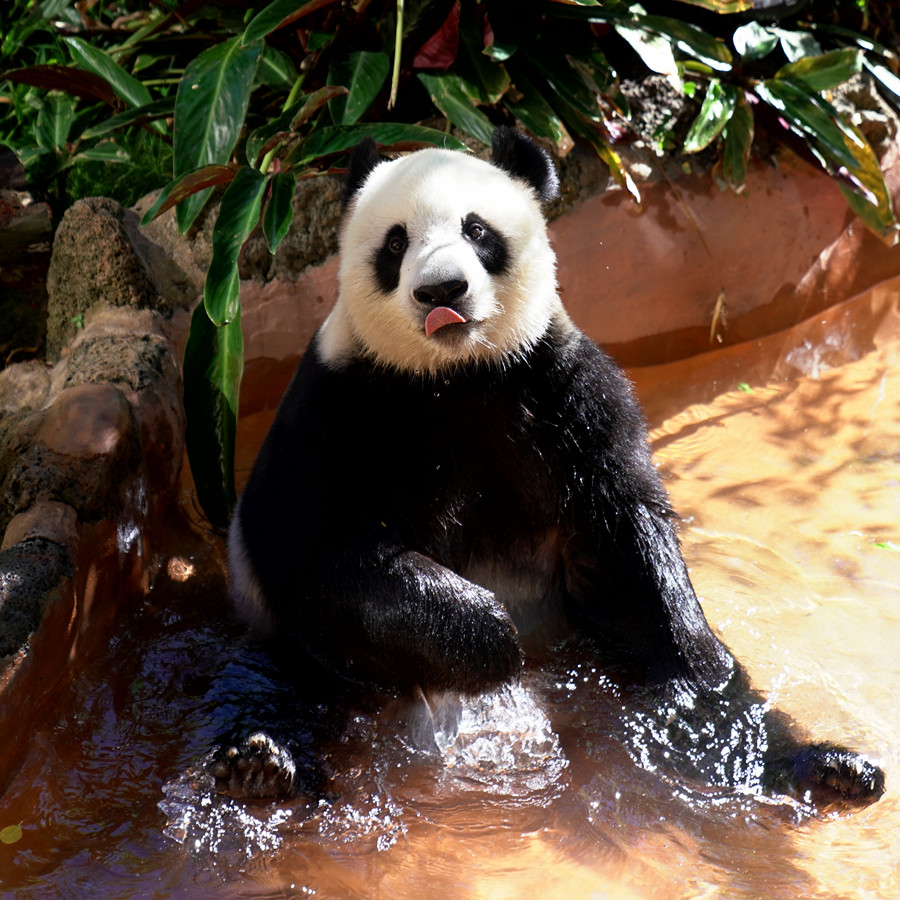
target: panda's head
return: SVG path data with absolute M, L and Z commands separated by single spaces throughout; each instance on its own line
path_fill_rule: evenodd
M 366 357 L 395 370 L 433 374 L 483 361 L 502 363 L 523 353 L 541 339 L 554 317 L 564 317 L 557 293 L 554 257 L 540 203 L 557 195 L 558 181 L 552 162 L 540 146 L 511 128 L 496 131 L 490 163 L 457 151 L 426 149 L 388 162 L 380 159 L 371 140 L 360 145 L 352 155 L 345 192 L 346 214 L 342 231 L 339 299 L 320 336 L 319 351 L 326 363 L 338 365 L 349 359 Z

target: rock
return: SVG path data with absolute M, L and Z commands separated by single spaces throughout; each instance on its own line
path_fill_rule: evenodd
M 56 362 L 66 345 L 83 325 L 86 313 L 97 304 L 155 310 L 169 316 L 177 306 L 185 306 L 193 296 L 194 292 L 189 280 L 173 266 L 163 264 L 162 251 L 141 235 L 136 214 L 125 210 L 115 201 L 104 198 L 79 200 L 65 213 L 56 235 L 48 278 L 47 356 Z

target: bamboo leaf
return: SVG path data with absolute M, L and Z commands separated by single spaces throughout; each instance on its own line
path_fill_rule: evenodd
M 787 64 L 777 71 L 774 77 L 789 81 L 795 84 L 802 84 L 811 90 L 816 92 L 828 90 L 846 81 L 862 69 L 862 54 L 860 50 L 848 47 L 812 57 L 805 57 L 795 62 Z
M 188 65 L 177 91 L 175 106 L 174 151 L 174 172 L 176 177 L 210 164 L 225 164 L 230 157 L 243 127 L 256 69 L 263 45 L 259 42 L 242 46 L 238 37 L 206 50 Z M 208 191 L 192 194 L 176 210 L 179 229 L 182 233 L 193 223 L 208 198 Z
M 348 93 L 336 96 L 328 103 L 333 122 L 338 125 L 351 125 L 356 123 L 370 107 L 387 79 L 390 67 L 390 61 L 386 53 L 361 51 L 336 57 L 332 64 L 328 74 L 328 85 L 345 85 L 348 89 Z
M 200 505 L 213 525 L 222 529 L 226 527 L 235 503 L 234 466 L 235 437 L 243 362 L 243 344 L 239 312 L 233 322 L 217 326 L 210 320 L 203 303 L 198 303 L 193 313 L 184 358 L 184 405 L 187 419 L 186 442 L 189 462 Z
M 473 105 L 471 94 L 460 77 L 450 73 L 433 74 L 419 73 L 417 76 L 428 92 L 435 106 L 455 125 L 490 147 L 494 127 L 488 118 Z
M 723 84 L 717 78 L 709 83 L 700 112 L 690 128 L 683 145 L 684 151 L 690 153 L 702 150 L 718 137 L 731 118 L 737 102 L 739 90 L 736 86 Z
M 279 172 L 271 180 L 270 193 L 266 202 L 262 222 L 262 229 L 270 252 L 275 253 L 281 242 L 288 232 L 293 218 L 293 198 L 296 186 L 296 178 L 292 172 Z
M 232 321 L 238 316 L 240 307 L 238 261 L 241 248 L 259 221 L 261 202 L 268 178 L 258 170 L 247 165 L 238 170 L 224 194 L 213 231 L 212 246 L 212 257 L 208 271 L 204 291 L 204 302 L 208 315 L 214 324 L 219 325 Z

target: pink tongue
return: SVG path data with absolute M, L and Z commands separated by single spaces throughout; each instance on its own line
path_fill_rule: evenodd
M 465 323 L 467 320 L 454 310 L 443 306 L 434 309 L 429 313 L 425 321 L 425 326 L 426 336 L 430 336 L 432 333 L 448 324 L 454 324 Z

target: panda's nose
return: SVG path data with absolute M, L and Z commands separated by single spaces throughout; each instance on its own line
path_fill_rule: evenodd
M 421 286 L 413 291 L 415 300 L 423 304 L 436 307 L 450 305 L 465 295 L 468 290 L 468 282 L 456 279 L 430 285 Z

